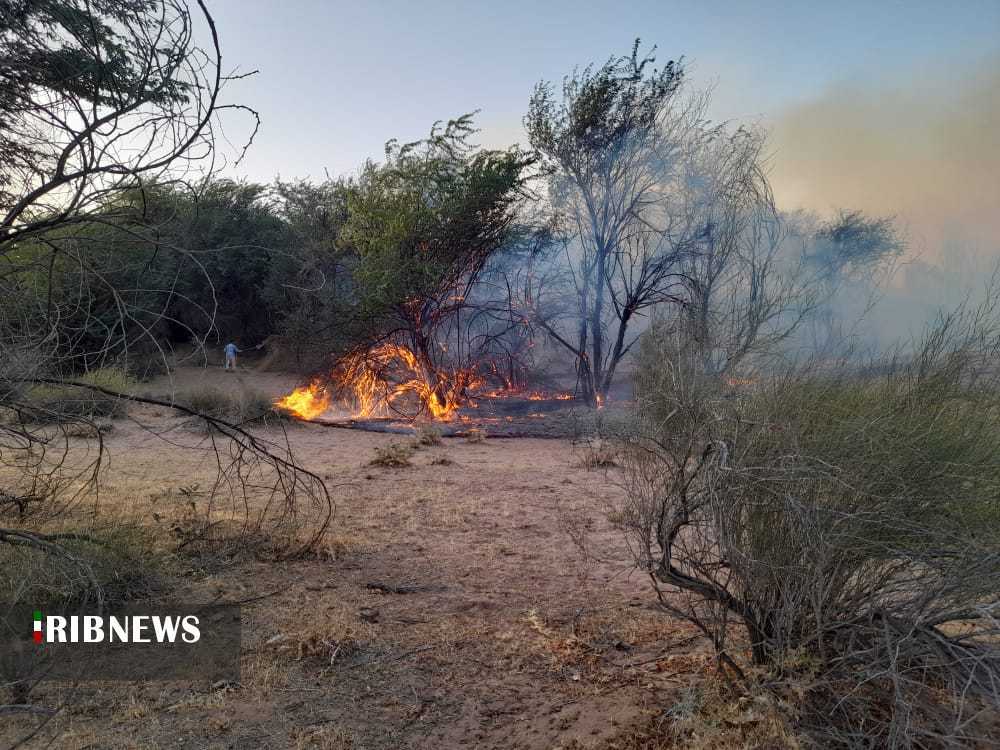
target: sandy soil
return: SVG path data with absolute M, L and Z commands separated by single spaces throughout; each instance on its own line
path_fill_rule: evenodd
M 376 448 L 400 440 L 399 436 L 294 424 L 287 436 L 300 463 L 328 480 L 338 511 L 320 553 L 307 559 L 278 562 L 239 558 L 189 577 L 190 596 L 241 600 L 263 597 L 244 605 L 244 655 L 239 686 L 84 686 L 80 698 L 43 733 L 59 747 L 284 748 L 492 748 L 606 747 L 665 709 L 707 669 L 707 657 L 687 626 L 654 611 L 648 582 L 632 569 L 624 543 L 608 519 L 602 503 L 620 491 L 605 471 L 584 469 L 581 448 L 564 439 L 490 439 L 477 443 L 455 438 L 416 451 L 411 468 L 389 469 L 369 465 Z M 204 452 L 190 449 L 197 437 L 178 428 L 171 444 L 137 424 L 123 419 L 106 438 L 111 461 L 105 483 L 107 508 L 127 498 L 133 511 L 155 526 L 173 489 L 210 484 L 215 465 Z M 278 396 L 294 383 L 288 376 L 248 371 L 186 370 L 148 387 L 154 395 L 209 385 L 258 389 Z M 143 422 L 165 425 L 171 417 L 155 409 L 142 411 Z M 583 550 L 573 539 L 586 537 Z

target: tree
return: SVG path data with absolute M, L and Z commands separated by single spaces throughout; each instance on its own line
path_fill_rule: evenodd
M 276 329 L 299 371 L 313 371 L 326 365 L 332 352 L 344 353 L 370 333 L 358 315 L 353 271 L 357 264 L 357 255 L 343 235 L 347 220 L 347 204 L 352 182 L 346 179 L 329 179 L 319 184 L 304 181 L 275 183 L 274 191 L 290 236 L 287 251 L 275 257 L 268 297 L 277 314 Z
M 682 172 L 689 148 L 705 136 L 700 116 L 703 100 L 680 106 L 677 101 L 683 78 L 683 65 L 670 61 L 660 69 L 653 69 L 653 54 L 640 58 L 637 39 L 630 56 L 610 59 L 598 69 L 588 67 L 564 79 L 560 100 L 549 82 L 537 84 L 524 122 L 531 145 L 542 156 L 542 165 L 550 179 L 549 199 L 567 234 L 566 255 L 569 281 L 574 295 L 574 332 L 561 331 L 555 317 L 566 312 L 557 309 L 554 315 L 537 308 L 534 320 L 573 355 L 584 398 L 593 405 L 607 397 L 617 366 L 636 340 L 628 335 L 629 324 L 646 308 L 674 297 L 676 261 L 690 250 L 694 237 L 688 206 L 666 206 L 669 190 L 685 177 Z
M 817 302 L 809 317 L 815 346 L 834 345 L 843 334 L 842 329 L 845 322 L 853 326 L 870 310 L 875 298 L 879 296 L 886 281 L 893 273 L 906 245 L 892 217 L 869 216 L 860 211 L 840 209 L 834 218 L 825 222 L 814 219 L 802 241 L 802 263 L 816 281 Z
M 823 276 L 832 280 L 855 279 L 866 273 L 870 273 L 875 266 L 899 257 L 905 246 L 892 217 L 868 217 L 862 211 L 840 209 L 834 219 L 822 224 L 815 233 L 813 245 L 806 250 L 806 260 L 817 267 Z
M 477 358 L 462 333 L 462 314 L 469 309 L 470 296 L 491 259 L 505 247 L 515 222 L 515 209 L 533 159 L 515 147 L 503 151 L 477 149 L 467 142 L 473 131 L 469 114 L 441 126 L 435 125 L 427 139 L 403 145 L 388 143 L 385 164 L 367 163 L 358 181 L 348 192 L 344 239 L 357 257 L 352 272 L 360 315 L 370 332 L 348 369 L 368 362 L 381 370 L 399 357 L 416 378 L 409 385 L 419 393 L 424 407 L 440 417 L 462 400 L 473 376 L 470 366 Z M 376 380 L 386 387 L 388 382 L 376 373 Z M 357 382 L 356 370 L 347 381 Z
M 120 374 L 84 372 L 116 349 L 127 350 L 137 335 L 159 348 L 158 325 L 176 311 L 178 273 L 157 277 L 154 268 L 165 253 L 203 269 L 177 238 L 157 237 L 163 222 L 152 221 L 153 203 L 182 186 L 193 201 L 212 174 L 215 123 L 222 111 L 246 107 L 219 103 L 224 77 L 215 23 L 202 0 L 190 5 L 184 0 L 15 0 L 0 3 L 0 481 L 0 513 L 22 526 L 0 528 L 0 542 L 8 554 L 29 556 L 29 570 L 55 570 L 54 578 L 85 584 L 59 605 L 103 604 L 101 585 L 83 554 L 67 549 L 68 540 L 90 546 L 87 535 L 45 533 L 44 524 L 84 497 L 96 502 L 106 450 L 95 417 L 121 411 L 123 403 L 144 402 L 194 418 L 206 428 L 204 447 L 218 460 L 218 481 L 206 500 L 210 512 L 228 498 L 231 512 L 244 514 L 243 533 L 264 528 L 278 532 L 276 549 L 300 549 L 313 543 L 330 522 L 333 504 L 321 478 L 297 465 L 287 449 L 240 425 L 180 404 L 133 394 Z M 32 592 L 59 595 L 38 580 L 3 589 L 16 598 Z M 211 307 L 200 330 L 188 329 L 197 342 L 210 333 L 216 309 Z M 79 450 L 73 434 L 93 436 L 97 446 Z M 17 683 L 14 689 L 28 691 L 37 679 Z M 204 286 L 211 290 L 212 278 L 203 274 Z
M 730 376 L 756 354 L 773 351 L 777 343 L 791 336 L 815 308 L 817 293 L 816 275 L 799 259 L 782 257 L 784 226 L 776 209 L 764 166 L 765 132 L 741 127 L 732 132 L 718 128 L 698 152 L 692 173 L 697 177 L 688 188 L 699 231 L 691 251 L 676 259 L 676 270 L 683 290 L 681 304 L 660 309 L 656 326 L 674 325 L 684 329 L 696 342 L 705 359 L 704 372 Z

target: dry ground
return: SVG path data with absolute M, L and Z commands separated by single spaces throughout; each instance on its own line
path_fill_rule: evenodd
M 238 557 L 198 571 L 181 583 L 192 599 L 258 600 L 245 604 L 241 684 L 224 686 L 133 685 L 87 686 L 33 744 L 65 748 L 159 747 L 170 748 L 494 748 L 608 747 L 678 702 L 710 669 L 710 659 L 689 627 L 653 611 L 647 581 L 630 567 L 627 549 L 602 510 L 602 500 L 618 492 L 612 476 L 583 467 L 581 449 L 565 440 L 491 439 L 476 443 L 454 438 L 416 451 L 411 467 L 392 469 L 368 465 L 376 449 L 399 440 L 399 436 L 294 424 L 287 433 L 300 462 L 328 480 L 337 503 L 337 516 L 318 556 L 279 563 Z M 163 522 L 165 498 L 178 488 L 210 484 L 214 464 L 203 452 L 182 447 L 195 437 L 178 429 L 174 446 L 132 422 L 122 420 L 106 438 L 109 452 L 104 512 L 136 513 L 152 526 Z M 173 382 L 178 391 L 208 383 L 267 390 L 276 395 L 292 385 L 289 377 L 245 371 L 230 376 L 217 371 L 183 371 Z M 141 413 L 145 422 L 170 419 L 152 408 Z M 42 686 L 36 699 L 44 704 L 49 688 Z M 573 541 L 583 534 L 588 555 Z M 30 722 L 19 720 L 8 729 L 24 729 Z

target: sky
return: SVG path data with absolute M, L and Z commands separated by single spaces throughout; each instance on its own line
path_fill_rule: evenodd
M 208 0 L 220 32 L 225 68 L 260 72 L 231 86 L 227 97 L 258 109 L 263 125 L 246 159 L 228 173 L 255 180 L 311 178 L 354 173 L 365 158 L 380 158 L 387 139 L 414 140 L 426 134 L 432 123 L 478 109 L 479 142 L 491 148 L 524 141 L 521 123 L 533 86 L 541 79 L 558 81 L 575 67 L 629 52 L 636 36 L 644 49 L 656 44 L 658 62 L 684 57 L 693 88 L 712 88 L 712 118 L 764 125 L 771 133 L 769 162 L 776 196 L 783 208 L 825 212 L 844 206 L 897 215 L 917 245 L 934 251 L 954 230 L 963 233 L 963 241 L 1000 250 L 1000 0 L 937 2 L 881 0 L 710 2 L 635 0 L 631 2 L 399 0 Z M 227 120 L 227 135 L 237 141 L 243 124 Z

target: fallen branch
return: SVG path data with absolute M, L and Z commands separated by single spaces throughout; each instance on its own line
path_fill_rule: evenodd
M 402 595 L 415 593 L 442 591 L 447 588 L 439 585 L 399 585 L 377 582 L 369 582 L 365 585 L 367 589 L 374 590 L 389 594 L 398 594 Z

